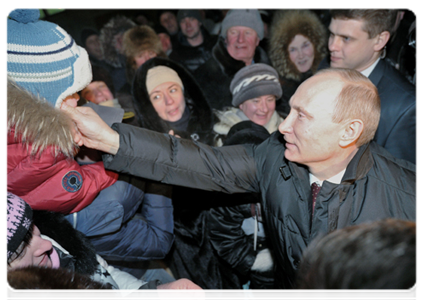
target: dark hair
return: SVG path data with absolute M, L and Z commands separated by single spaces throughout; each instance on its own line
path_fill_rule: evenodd
M 32 239 L 33 235 L 33 233 L 34 223 L 32 223 L 24 237 L 21 243 L 15 251 L 10 257 L 7 261 L 8 266 L 14 261 L 17 259 L 19 259 L 24 253 L 26 248 L 30 243 Z
M 373 38 L 384 31 L 388 31 L 392 37 L 396 20 L 397 10 L 376 10 L 372 9 L 366 10 L 354 9 L 352 10 L 331 10 L 332 19 L 342 19 L 346 20 L 351 19 L 364 21 L 364 25 L 362 29 L 369 34 L 369 38 Z
M 348 227 L 333 232 L 321 238 L 316 239 L 304 252 L 297 279 L 297 287 L 301 289 L 410 289 L 416 282 L 416 227 L 415 222 L 393 219 L 387 219 Z
M 30 266 L 9 271 L 8 270 L 7 279 L 10 286 L 15 289 L 110 289 L 111 287 L 109 283 L 103 284 L 93 280 L 88 276 L 79 274 L 69 269 L 60 268 L 58 269 Z

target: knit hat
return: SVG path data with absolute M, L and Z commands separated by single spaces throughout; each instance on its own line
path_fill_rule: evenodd
M 166 82 L 173 82 L 177 83 L 182 87 L 180 88 L 184 89 L 182 82 L 176 71 L 168 67 L 164 66 L 157 66 L 153 68 L 152 68 L 147 71 L 146 81 L 146 85 L 148 94 L 150 94 L 153 89 L 159 85 Z
M 12 255 L 18 248 L 22 242 L 30 227 L 32 223 L 32 219 L 33 213 L 31 207 L 23 200 L 19 197 L 9 192 L 7 194 L 7 259 L 9 260 Z
M 260 63 L 256 63 L 242 68 L 236 73 L 230 85 L 230 90 L 232 94 L 232 106 L 237 107 L 244 102 L 250 99 L 266 95 L 275 95 L 277 101 L 282 95 L 282 90 L 276 70 L 272 67 L 266 64 Z
M 200 22 L 202 22 L 202 17 L 199 10 L 191 9 L 182 9 L 178 11 L 177 16 L 177 22 L 180 23 L 182 19 L 186 18 L 187 17 L 191 17 L 196 19 Z
M 222 22 L 221 32 L 220 34 L 225 40 L 226 38 L 227 30 L 234 26 L 243 26 L 251 28 L 255 30 L 260 40 L 262 40 L 264 36 L 264 27 L 259 11 L 256 9 L 232 9 L 234 10 L 229 10 Z
M 38 9 L 19 9 L 11 12 L 7 21 L 7 66 L 8 76 L 15 80 L 17 84 L 34 94 L 46 99 L 52 106 L 59 107 L 65 98 L 81 90 L 90 83 L 92 77 L 89 59 L 86 50 L 76 44 L 71 36 L 56 24 L 39 20 L 40 13 Z

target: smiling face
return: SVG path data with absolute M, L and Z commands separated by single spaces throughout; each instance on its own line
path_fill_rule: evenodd
M 290 101 L 291 110 L 288 116 L 279 126 L 279 130 L 284 136 L 286 143 L 285 157 L 291 161 L 306 165 L 310 168 L 317 168 L 321 170 L 331 166 L 336 159 L 341 150 L 339 141 L 344 130 L 343 126 L 332 121 L 333 112 L 336 98 L 339 94 L 343 86 L 343 82 L 336 78 L 330 77 L 326 74 L 322 74 L 310 78 L 300 85 Z
M 182 88 L 179 84 L 172 82 L 166 82 L 157 86 L 151 91 L 150 95 L 150 100 L 154 108 L 158 114 L 160 118 L 166 121 L 173 122 L 180 120 L 184 112 L 185 108 L 185 101 Z
M 248 100 L 239 105 L 239 107 L 248 118 L 253 122 L 259 125 L 265 126 L 270 120 L 275 110 L 276 104 L 276 97 L 272 95 L 264 95 L 250 100 Z
M 334 68 L 343 68 L 354 69 L 360 72 L 368 68 L 376 61 L 380 54 L 379 50 L 385 46 L 380 44 L 380 36 L 377 35 L 373 38 L 369 38 L 369 34 L 363 30 L 363 20 L 347 19 L 349 20 L 337 19 L 332 19 L 329 27 L 330 35 L 328 43 L 331 61 L 330 66 Z
M 190 39 L 197 37 L 201 32 L 200 28 L 201 24 L 196 18 L 190 17 L 184 17 L 180 22 L 180 28 L 183 35 Z
M 260 40 L 255 30 L 251 28 L 243 26 L 235 26 L 229 28 L 227 32 L 226 41 L 227 50 L 231 57 L 237 60 L 244 61 L 246 65 L 250 65 L 254 57 L 256 47 L 259 45 Z
M 314 58 L 314 49 L 313 45 L 310 40 L 302 35 L 297 34 L 290 43 L 288 47 L 288 51 L 290 60 L 294 63 L 299 72 L 304 73 L 310 70 L 313 64 Z
M 9 270 L 20 268 L 28 266 L 35 266 L 51 268 L 52 266 L 52 262 L 49 256 L 53 248 L 51 242 L 42 238 L 39 229 L 34 225 L 32 238 L 29 243 L 24 249 L 20 256 L 11 262 L 8 267 Z

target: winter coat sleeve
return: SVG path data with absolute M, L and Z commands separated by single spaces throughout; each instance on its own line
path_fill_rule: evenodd
M 230 193 L 259 192 L 257 170 L 253 154 L 255 146 L 245 145 L 240 145 L 216 148 L 200 143 L 193 142 L 189 140 L 176 138 L 167 134 L 163 134 L 123 124 L 115 124 L 111 127 L 120 134 L 120 146 L 116 155 L 104 155 L 103 160 L 106 168 L 170 184 L 212 191 L 218 191 Z
M 55 158 L 50 149 L 46 149 L 39 157 L 29 158 L 25 146 L 13 148 L 13 151 L 8 151 L 8 190 L 22 197 L 33 209 L 54 211 L 66 214 L 76 212 L 90 204 L 100 191 L 116 182 L 118 175 L 114 172 L 106 170 L 102 162 L 81 166 L 73 159 L 66 159 L 64 155 L 60 154 Z M 8 150 L 12 150 L 9 146 L 8 144 Z
M 144 237 L 143 239 L 142 246 L 144 250 L 142 255 L 148 259 L 160 259 L 164 258 L 171 248 L 174 238 L 173 230 L 174 228 L 172 199 L 162 195 L 150 193 L 146 192 L 141 209 L 141 214 L 144 221 L 138 230 L 140 231 L 139 235 Z
M 256 258 L 256 254 L 253 248 L 253 242 L 251 238 L 247 236 L 242 228 L 243 220 L 251 217 L 251 204 L 243 204 L 245 205 L 211 208 L 209 216 L 209 221 L 210 231 L 209 233 L 212 246 L 217 251 L 218 255 L 224 259 L 231 266 L 244 275 L 248 274 Z

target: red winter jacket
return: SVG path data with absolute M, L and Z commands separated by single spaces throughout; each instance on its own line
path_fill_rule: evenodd
M 8 83 L 8 108 L 7 189 L 25 200 L 33 209 L 54 211 L 66 214 L 76 212 L 90 204 L 101 190 L 108 187 L 117 181 L 118 174 L 105 170 L 102 162 L 81 166 L 72 158 L 75 150 L 71 133 L 72 123 L 66 114 L 52 107 L 17 87 Z

